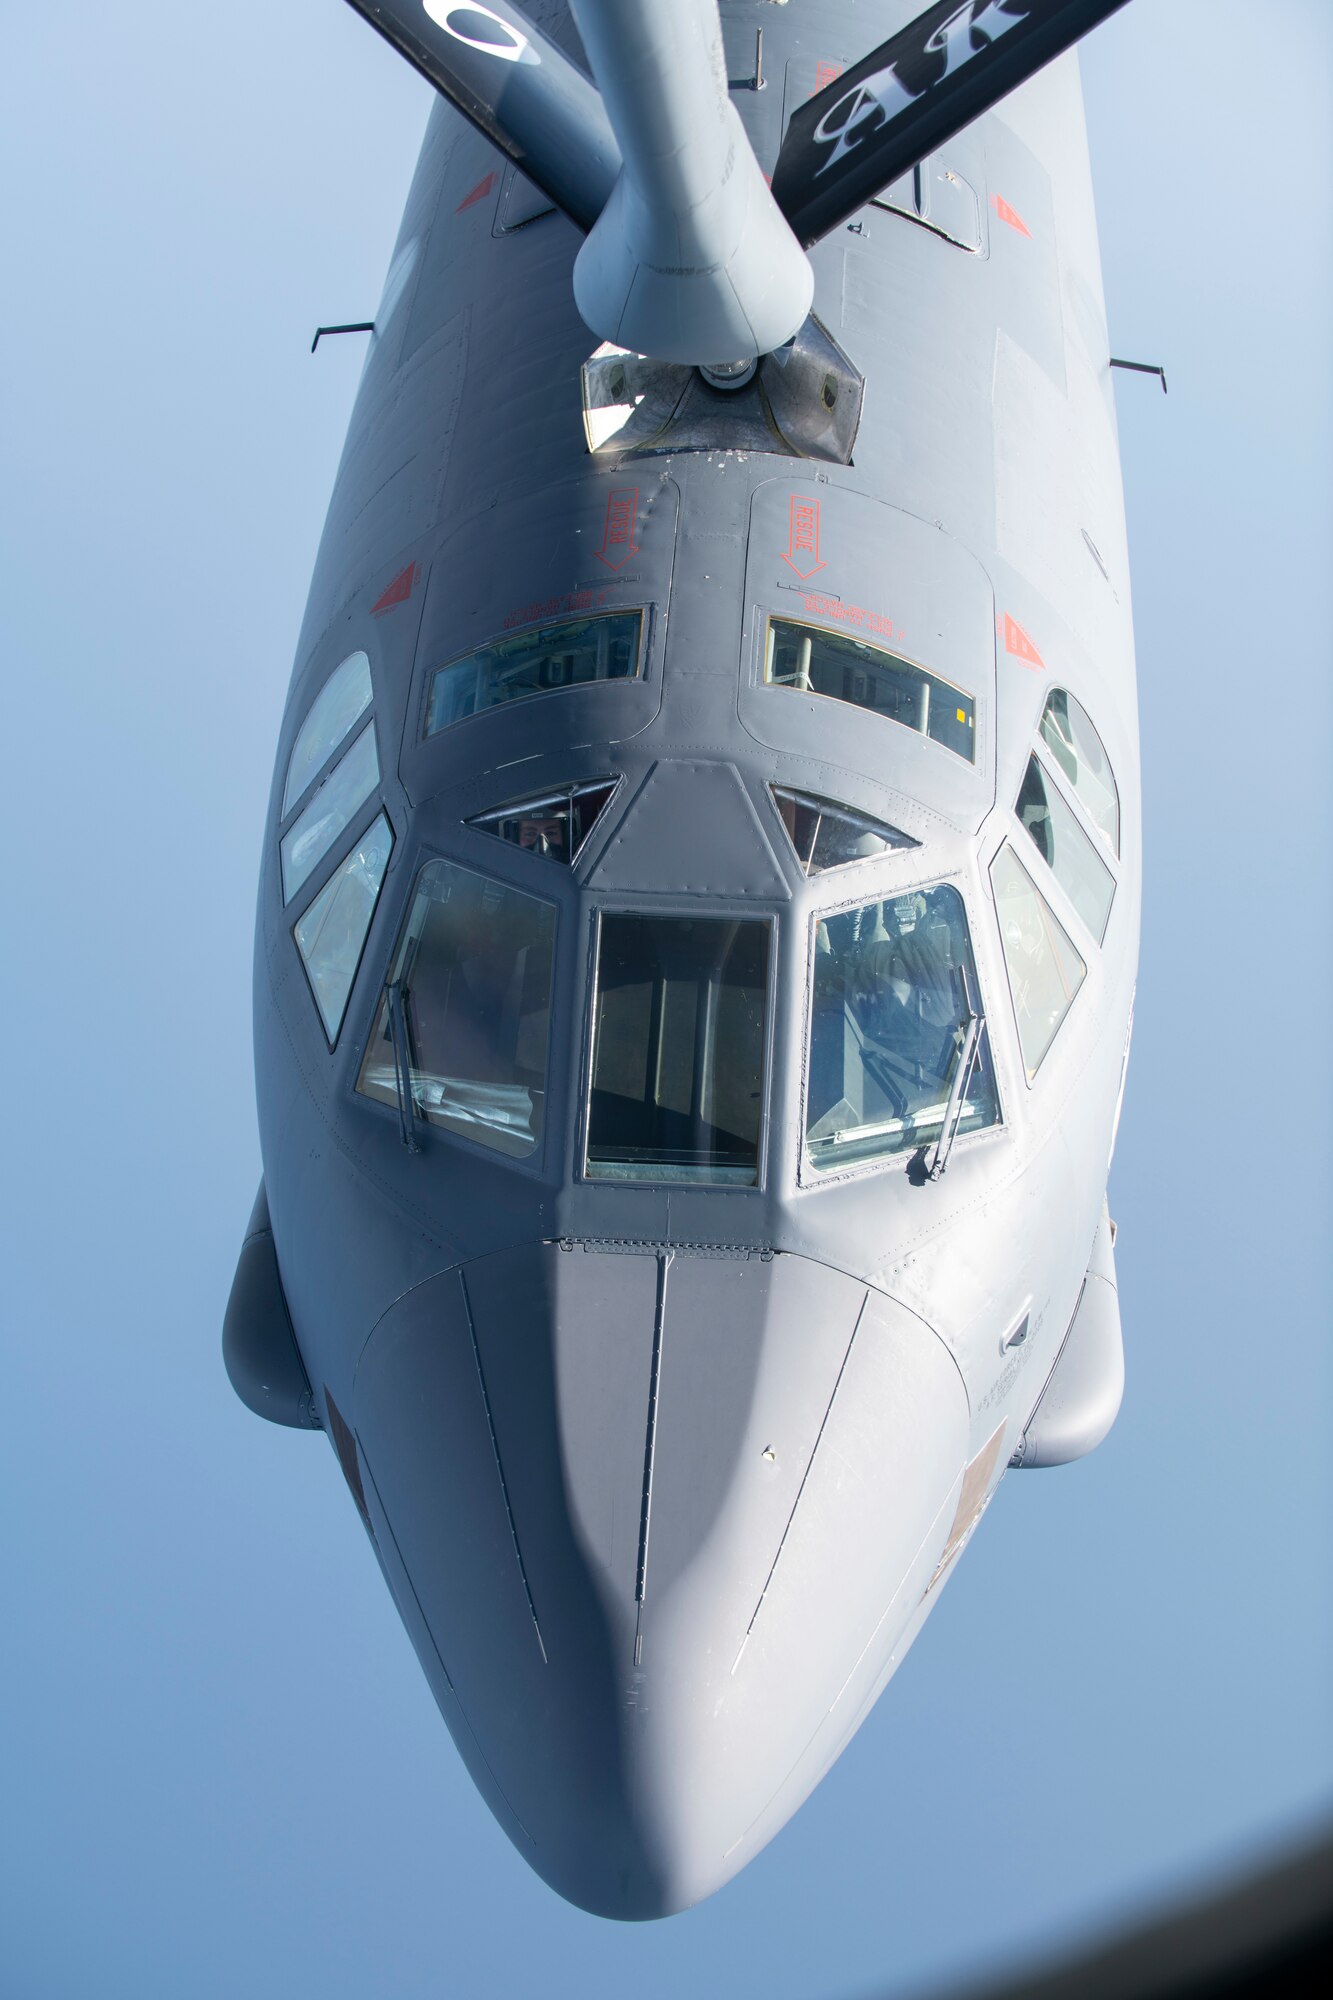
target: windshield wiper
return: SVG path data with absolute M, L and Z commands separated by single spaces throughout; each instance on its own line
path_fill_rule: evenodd
M 986 1021 L 983 1014 L 972 1012 L 965 1018 L 963 1037 L 941 1129 L 927 1173 L 928 1180 L 936 1181 L 943 1175 L 966 1104 L 966 1096 L 979 1055 L 981 1036 Z
M 413 1093 L 409 1038 L 403 984 L 401 978 L 385 983 L 389 1031 L 393 1055 L 401 1133 L 404 1146 L 411 1153 L 419 1153 L 421 1148 L 414 1131 L 415 1101 Z

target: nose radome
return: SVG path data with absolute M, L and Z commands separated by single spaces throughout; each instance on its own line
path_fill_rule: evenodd
M 661 1916 L 712 1893 L 769 1840 L 827 1769 L 855 1726 L 928 1583 L 953 1518 L 967 1446 L 967 1396 L 949 1351 L 916 1316 L 850 1278 L 801 1257 L 633 1253 L 539 1245 L 483 1259 L 418 1287 L 379 1324 L 357 1371 L 355 1420 L 371 1520 L 398 1601 L 464 1759 L 521 1853 L 565 1897 L 608 1917 Z

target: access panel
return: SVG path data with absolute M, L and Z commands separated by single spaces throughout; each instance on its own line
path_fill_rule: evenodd
M 971 553 L 933 524 L 822 479 L 783 479 L 766 482 L 753 495 L 747 556 L 745 652 L 739 699 L 742 724 L 763 745 L 866 776 L 895 796 L 920 801 L 961 827 L 976 828 L 994 801 L 995 643 L 993 597 L 988 577 Z M 809 636 L 811 663 L 803 673 L 799 639 Z

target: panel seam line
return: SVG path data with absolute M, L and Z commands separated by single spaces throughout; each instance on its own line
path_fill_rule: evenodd
M 735 1673 L 771 1584 L 788 1537 L 836 1398 L 869 1297 L 866 1289 L 818 1432 L 773 1560 L 731 1669 L 731 1675 Z
M 636 1621 L 634 1664 L 640 1665 L 642 1650 L 642 1619 L 645 1596 L 661 1365 L 668 1274 L 673 1253 L 670 1249 L 658 1252 L 655 1314 L 645 1442 L 642 1495 L 635 1591 Z
M 498 1442 L 465 1274 L 460 1268 L 459 1278 L 480 1390 L 507 1519 L 521 1580 L 543 1663 L 549 1664 L 537 1612 L 523 1558 Z

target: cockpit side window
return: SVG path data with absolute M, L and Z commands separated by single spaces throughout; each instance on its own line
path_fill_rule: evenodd
M 529 852 L 568 866 L 573 864 L 601 814 L 609 804 L 621 780 L 616 776 L 565 786 L 559 790 L 523 799 L 473 817 L 465 823 Z
M 1029 1082 L 1035 1077 L 1086 975 L 1087 965 L 1010 846 L 1006 842 L 991 865 L 991 877 L 1022 1052 Z
M 643 612 L 638 610 L 599 615 L 531 629 L 500 640 L 434 670 L 429 682 L 424 732 L 426 738 L 493 706 L 575 686 L 637 677 L 641 672 Z
M 974 1064 L 959 1080 L 961 1100 L 955 1130 L 962 1134 L 998 1123 L 998 1103 L 964 905 L 957 889 L 943 886 L 826 915 L 816 920 L 806 1115 L 806 1150 L 810 1167 L 822 1174 L 919 1147 L 942 1134 L 957 1066 L 970 1042 L 977 1048 Z
M 360 1093 L 398 1107 L 400 1069 L 408 1077 L 416 1115 L 487 1148 L 516 1158 L 534 1151 L 543 1132 L 556 912 L 551 904 L 442 858 L 422 868 L 357 1084 Z M 395 1050 L 395 1035 L 402 1030 L 407 1048 Z
M 589 1178 L 648 1182 L 679 1181 L 755 1185 L 759 1172 L 771 926 L 767 921 L 603 914 L 599 928 L 586 1170 Z
M 898 829 L 830 799 L 771 784 L 770 792 L 785 830 L 807 878 L 864 860 L 875 859 L 892 850 L 914 848 L 920 843 Z
M 1103 940 L 1115 891 L 1115 880 L 1089 835 L 1049 778 L 1038 757 L 1032 755 L 1014 811 L 1039 852 L 1098 943 Z
M 289 759 L 281 811 L 284 819 L 318 772 L 349 733 L 354 724 L 369 706 L 373 695 L 368 655 L 358 650 L 339 665 L 316 696 L 300 728 Z
M 380 814 L 297 921 L 293 933 L 330 1046 L 336 1043 L 393 844 L 392 832 L 384 812 Z
M 367 724 L 325 778 L 280 843 L 284 903 L 290 901 L 378 786 L 380 773 L 373 720 Z
M 1055 688 L 1049 696 L 1040 722 L 1040 733 L 1081 806 L 1115 856 L 1119 855 L 1120 819 L 1118 793 L 1110 762 L 1098 733 L 1082 705 L 1065 690 Z
M 769 684 L 828 697 L 883 715 L 945 747 L 971 762 L 975 761 L 975 709 L 972 697 L 913 663 L 842 633 L 785 619 L 769 619 L 764 676 Z

